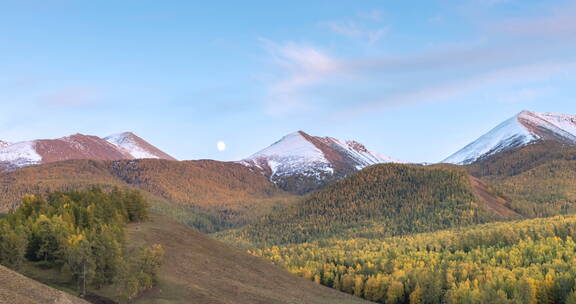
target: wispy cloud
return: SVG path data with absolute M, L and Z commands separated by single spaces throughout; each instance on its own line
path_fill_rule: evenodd
M 279 75 L 273 78 L 270 84 L 267 98 L 268 102 L 268 112 L 276 114 L 281 114 L 292 110 L 305 108 L 309 107 L 304 100 L 306 98 L 301 94 L 309 87 L 320 84 L 339 72 L 339 62 L 333 58 L 324 51 L 309 45 L 293 42 L 289 42 L 278 44 L 271 41 L 262 39 L 263 42 L 271 57 L 274 64 L 280 71 Z
M 497 97 L 502 101 L 508 103 L 522 103 L 536 100 L 547 96 L 554 90 L 549 87 L 523 87 L 518 89 L 510 91 L 505 92 L 501 94 Z
M 100 96 L 99 92 L 95 89 L 83 87 L 79 87 L 77 88 L 69 88 L 51 92 L 47 94 L 40 97 L 42 103 L 46 105 L 57 107 L 69 108 L 73 108 L 86 107 L 96 105 L 99 100 Z
M 567 69 L 572 69 L 576 68 L 576 61 L 573 62 L 530 64 L 509 67 L 471 74 L 460 79 L 452 78 L 428 85 L 422 84 L 416 85 L 413 89 L 407 88 L 403 89 L 399 93 L 387 95 L 381 99 L 365 102 L 354 110 L 356 114 L 369 112 L 390 107 L 402 106 L 420 103 L 432 103 L 459 97 L 464 97 L 473 92 L 477 92 L 489 87 L 506 86 L 522 84 L 530 84 L 535 82 L 547 80 Z M 525 88 L 503 97 L 500 101 L 511 102 L 525 102 L 544 95 L 548 91 Z M 350 114 L 349 110 L 346 114 Z
M 373 9 L 365 12 L 361 12 L 359 15 L 360 17 L 368 20 L 377 21 L 382 21 L 383 19 L 383 15 L 384 15 L 382 11 L 378 9 Z
M 360 39 L 366 41 L 370 46 L 378 41 L 388 32 L 388 28 L 385 27 L 369 29 L 364 28 L 355 22 L 353 21 L 346 21 L 344 22 L 326 22 L 325 24 L 329 29 L 338 34 L 345 36 L 349 38 Z
M 332 32 L 345 37 L 365 42 L 369 45 L 373 45 L 384 37 L 389 31 L 389 27 L 383 23 L 383 13 L 379 10 L 375 9 L 370 11 L 358 14 L 358 15 L 352 18 L 344 20 L 322 22 L 321 24 Z
M 548 15 L 537 18 L 512 18 L 496 24 L 488 25 L 488 30 L 503 32 L 512 35 L 527 37 L 537 37 L 549 39 L 566 38 L 574 37 L 576 34 L 576 2 L 560 7 L 555 7 L 548 12 Z
M 539 86 L 538 82 L 548 81 L 555 77 L 563 77 L 568 74 L 576 77 L 576 42 L 573 38 L 576 33 L 576 10 L 573 6 L 550 9 L 545 15 L 501 20 L 491 20 L 479 28 L 479 36 L 469 38 L 471 43 L 448 44 L 444 47 L 430 48 L 409 54 L 375 56 L 370 58 L 337 56 L 333 49 L 330 55 L 318 48 L 291 42 L 275 45 L 272 52 L 276 57 L 276 78 L 268 86 L 273 89 L 269 101 L 280 100 L 294 104 L 305 101 L 309 109 L 313 109 L 316 103 L 321 103 L 323 99 L 355 95 L 354 109 L 335 109 L 348 113 L 353 112 L 357 113 L 383 109 L 387 107 L 418 103 L 446 101 L 471 95 L 493 88 Z M 363 37 L 363 32 L 353 23 L 331 24 L 332 30 L 351 37 Z M 541 93 L 525 89 L 509 99 L 518 102 L 538 98 Z

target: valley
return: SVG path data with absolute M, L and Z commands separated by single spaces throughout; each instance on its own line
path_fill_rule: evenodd
M 118 191 L 136 191 L 149 206 L 150 217 L 143 221 L 125 223 L 126 242 L 122 249 L 136 257 L 140 249 L 159 245 L 165 250 L 155 283 L 133 294 L 132 303 L 360 303 L 367 301 L 383 303 L 575 303 L 576 272 L 573 268 L 576 224 L 576 143 L 571 142 L 572 128 L 551 127 L 550 123 L 571 121 L 571 116 L 523 112 L 483 137 L 482 142 L 494 143 L 493 135 L 500 140 L 485 153 L 460 164 L 442 163 L 425 165 L 404 163 L 368 150 L 358 142 L 311 136 L 301 131 L 288 135 L 268 148 L 236 163 L 208 160 L 178 161 L 164 155 L 152 158 L 128 157 L 119 159 L 95 158 L 89 153 L 79 159 L 50 160 L 35 164 L 21 162 L 7 166 L 0 173 L 0 210 L 7 215 L 0 220 L 13 224 L 12 215 L 21 213 L 22 197 L 52 195 L 60 191 L 91 191 L 97 186 L 103 194 Z M 74 276 L 62 276 L 57 262 L 45 271 L 33 260 L 24 263 L 22 269 L 11 259 L 3 263 L 40 282 L 23 283 L 31 289 L 43 283 L 78 296 L 78 289 L 70 282 Z M 111 285 L 90 286 L 91 301 L 106 299 L 121 303 L 126 302 Z M 124 151 L 135 151 L 133 140 L 108 139 Z M 0 289 L 0 296 L 16 296 Z M 138 146 L 153 150 L 142 140 Z

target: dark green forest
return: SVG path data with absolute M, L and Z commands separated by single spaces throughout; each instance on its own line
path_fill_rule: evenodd
M 91 290 L 97 290 L 107 286 L 115 286 L 117 298 L 128 301 L 155 284 L 158 270 L 163 254 L 163 248 L 157 244 L 147 248 L 142 248 L 136 253 L 127 253 L 124 228 L 127 223 L 145 221 L 148 216 L 148 205 L 143 196 L 137 191 L 122 191 L 117 189 L 107 192 L 95 187 L 90 190 L 62 192 L 52 192 L 45 195 L 26 195 L 18 209 L 0 219 L 0 264 L 27 274 L 48 271 L 68 281 L 68 286 L 84 296 Z

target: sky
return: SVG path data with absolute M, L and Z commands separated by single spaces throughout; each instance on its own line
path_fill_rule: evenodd
M 169 1 L 135 0 L 114 1 L 60 0 L 16 1 L 0 0 L 0 140 L 13 142 L 43 138 L 56 138 L 77 133 L 104 136 L 130 130 L 178 159 L 239 160 L 261 150 L 287 134 L 299 130 L 315 135 L 357 140 L 374 151 L 410 162 L 435 162 L 444 159 L 506 119 L 524 110 L 576 114 L 576 1 L 488 0 L 387 1 L 383 0 L 233 1 Z

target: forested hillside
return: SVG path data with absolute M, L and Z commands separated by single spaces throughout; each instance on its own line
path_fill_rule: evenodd
M 526 217 L 540 217 L 574 213 L 576 209 L 576 147 L 553 142 L 543 142 L 500 153 L 471 165 L 467 167 L 472 174 L 483 179 L 494 192 L 506 198 L 509 202 L 510 208 Z
M 9 172 L 0 172 L 0 212 L 6 212 L 19 206 L 22 195 L 30 193 L 43 193 L 50 191 L 85 189 L 95 185 L 108 189 L 115 187 L 140 190 L 149 199 L 153 212 L 173 217 L 186 224 L 208 233 L 241 226 L 268 212 L 276 206 L 289 202 L 293 198 L 277 188 L 264 177 L 239 164 L 213 161 L 189 161 L 181 162 L 164 160 L 144 159 L 146 160 L 113 161 L 72 160 L 24 168 Z
M 503 177 L 516 175 L 534 168 L 551 161 L 556 160 L 576 160 L 576 146 L 551 141 L 543 141 L 495 154 L 494 155 L 480 160 L 470 165 L 466 166 L 469 171 L 473 176 L 480 177 Z
M 312 194 L 297 203 L 276 211 L 257 222 L 232 233 L 222 233 L 219 237 L 239 244 L 243 242 L 263 244 L 274 244 L 297 243 L 331 237 L 380 237 L 422 232 L 469 225 L 504 218 L 501 214 L 492 212 L 491 208 L 484 208 L 482 199 L 476 196 L 466 172 L 460 169 L 393 164 L 383 164 L 369 167 L 325 189 Z
M 22 272 L 28 276 L 50 284 L 73 290 L 81 295 L 90 297 L 89 291 L 96 292 L 106 286 L 114 286 L 113 298 L 120 300 L 130 300 L 151 287 L 156 283 L 157 269 L 161 262 L 164 251 L 160 245 L 151 245 L 129 255 L 125 250 L 124 226 L 128 223 L 146 220 L 148 216 L 147 204 L 139 192 L 114 190 L 107 192 L 97 188 L 84 191 L 56 192 L 49 193 L 45 197 L 29 195 L 24 197 L 22 205 L 14 212 L 0 220 L 0 264 Z
M 576 216 L 486 224 L 467 228 L 383 239 L 361 238 L 336 238 L 296 245 L 275 246 L 262 250 L 254 250 L 253 254 L 265 257 L 287 268 L 292 272 L 310 280 L 375 302 L 388 303 L 576 303 Z

